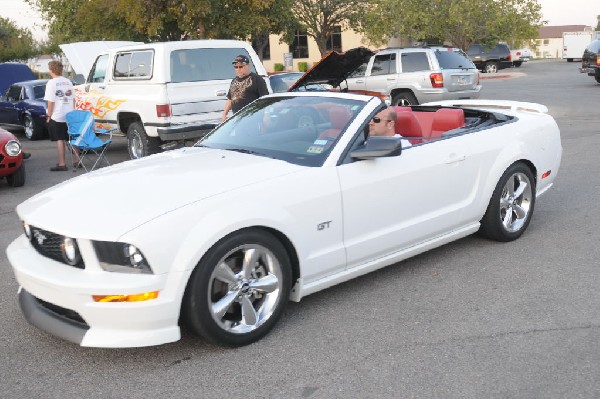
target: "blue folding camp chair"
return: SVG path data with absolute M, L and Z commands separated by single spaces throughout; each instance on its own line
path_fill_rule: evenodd
M 117 129 L 108 130 L 95 128 L 95 121 L 91 111 L 79 110 L 73 110 L 66 115 L 66 120 L 68 127 L 69 140 L 67 144 L 72 155 L 76 150 L 79 154 L 79 162 L 73 163 L 74 171 L 79 167 L 83 167 L 87 172 L 92 171 L 102 162 L 107 165 L 111 165 L 105 155 L 107 149 L 112 141 L 112 132 Z M 87 163 L 93 165 L 89 168 L 85 162 L 86 158 L 93 158 L 97 158 Z M 97 135 L 103 135 L 108 137 L 103 140 Z

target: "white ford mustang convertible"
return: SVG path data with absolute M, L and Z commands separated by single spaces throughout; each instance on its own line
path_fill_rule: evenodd
M 368 122 L 387 105 L 377 97 L 345 93 L 303 93 L 279 93 L 256 100 L 195 145 L 97 170 L 48 189 L 20 204 L 17 209 L 25 231 L 6 250 L 19 285 L 18 297 L 23 314 L 30 323 L 65 340 L 92 347 L 130 347 L 162 344 L 179 340 L 182 325 L 213 343 L 229 346 L 241 346 L 259 340 L 276 324 L 288 300 L 299 301 L 305 296 L 477 232 L 493 240 L 510 241 L 519 238 L 529 225 L 537 198 L 552 186 L 560 164 L 562 150 L 559 129 L 544 105 L 503 101 L 466 100 L 397 108 L 396 137 L 368 137 Z M 90 209 L 79 218 L 72 209 Z

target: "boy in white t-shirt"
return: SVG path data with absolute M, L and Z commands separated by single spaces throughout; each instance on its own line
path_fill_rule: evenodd
M 47 84 L 44 99 L 48 101 L 47 114 L 47 120 L 50 139 L 57 142 L 58 156 L 58 162 L 56 166 L 50 168 L 51 171 L 64 171 L 68 170 L 65 158 L 65 143 L 68 139 L 66 118 L 66 114 L 74 109 L 74 91 L 72 83 L 70 80 L 62 76 L 63 66 L 61 62 L 57 61 L 50 61 L 48 65 L 52 78 Z

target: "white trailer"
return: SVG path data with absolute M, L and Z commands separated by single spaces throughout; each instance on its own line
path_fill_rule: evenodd
M 579 60 L 581 59 L 585 49 L 593 40 L 600 37 L 600 32 L 590 31 L 581 31 L 577 32 L 563 32 L 563 50 L 562 59 L 566 59 L 569 63 L 576 59 Z

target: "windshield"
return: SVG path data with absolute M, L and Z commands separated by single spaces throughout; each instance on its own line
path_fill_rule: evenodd
M 264 97 L 250 104 L 195 145 L 241 152 L 277 159 L 300 165 L 315 167 L 321 166 L 349 124 L 365 105 L 364 101 L 343 98 L 310 96 L 288 97 Z

